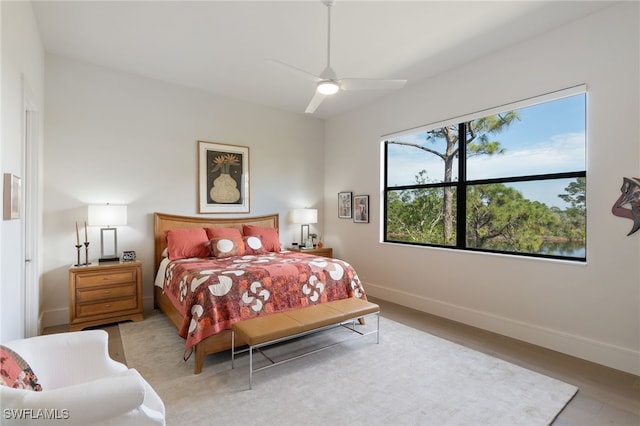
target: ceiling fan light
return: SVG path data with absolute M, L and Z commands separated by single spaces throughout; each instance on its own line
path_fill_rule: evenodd
M 327 95 L 332 95 L 338 92 L 340 87 L 339 87 L 338 83 L 337 83 L 333 81 L 323 81 L 317 84 L 317 90 L 320 94 Z

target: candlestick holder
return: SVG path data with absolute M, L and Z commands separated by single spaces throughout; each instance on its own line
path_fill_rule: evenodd
M 77 263 L 73 266 L 82 266 L 80 262 L 80 250 L 82 246 L 81 244 L 76 244 L 75 246 L 77 250 Z
M 90 244 L 87 240 L 85 243 L 84 241 L 85 251 L 85 261 L 84 265 L 89 265 L 90 263 L 88 261 L 88 256 L 89 244 Z

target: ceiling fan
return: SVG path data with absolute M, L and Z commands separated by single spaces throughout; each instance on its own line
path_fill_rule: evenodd
M 336 0 L 322 0 L 322 3 L 327 7 L 328 13 L 327 48 L 327 67 L 318 75 L 313 74 L 299 68 L 271 58 L 271 61 L 285 67 L 294 72 L 316 82 L 316 90 L 304 113 L 313 114 L 325 97 L 335 94 L 339 91 L 381 89 L 397 89 L 405 86 L 406 80 L 391 80 L 377 79 L 355 78 L 338 78 L 330 63 L 331 55 L 331 8 Z

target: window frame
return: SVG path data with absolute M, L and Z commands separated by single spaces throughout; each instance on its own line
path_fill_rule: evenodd
M 529 182 L 549 180 L 587 178 L 587 99 L 588 91 L 584 84 L 492 108 L 459 117 L 441 121 L 427 126 L 423 126 L 392 134 L 384 135 L 382 139 L 383 168 L 382 193 L 381 197 L 383 213 L 383 221 L 381 229 L 381 242 L 415 246 L 434 247 L 466 251 L 503 254 L 507 255 L 586 262 L 587 257 L 586 234 L 585 238 L 585 257 L 523 252 L 473 247 L 467 247 L 467 191 L 469 187 L 490 184 L 507 184 L 521 182 Z M 466 123 L 479 118 L 524 108 L 573 96 L 580 94 L 585 94 L 585 165 L 584 170 L 568 172 L 563 172 L 482 179 L 475 179 L 467 180 L 466 175 L 467 162 L 466 135 Z M 450 126 L 458 123 L 458 135 L 465 135 L 458 138 L 458 179 L 450 182 L 437 182 L 420 184 L 389 186 L 388 152 L 389 140 L 395 137 L 430 131 L 446 126 Z M 391 240 L 387 238 L 388 222 L 389 193 L 407 190 L 444 188 L 453 187 L 457 195 L 455 212 L 456 218 L 456 239 L 455 244 L 449 245 L 430 243 Z

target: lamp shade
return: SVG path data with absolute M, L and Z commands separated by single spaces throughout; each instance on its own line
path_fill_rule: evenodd
M 88 205 L 88 226 L 121 226 L 127 224 L 127 205 L 113 205 L 108 204 L 104 205 Z
M 308 224 L 313 224 L 317 223 L 318 213 L 317 209 L 294 209 L 292 212 L 292 219 L 293 223 Z

